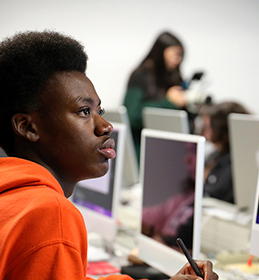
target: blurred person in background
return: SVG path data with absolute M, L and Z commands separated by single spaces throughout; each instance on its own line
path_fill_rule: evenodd
M 168 32 L 164 32 L 159 35 L 147 56 L 133 72 L 130 76 L 127 86 L 124 102 L 124 106 L 126 106 L 128 113 L 136 150 L 137 155 L 139 160 L 140 142 L 140 137 L 143 126 L 142 111 L 144 107 L 150 107 L 172 109 L 186 109 L 186 104 L 195 102 L 202 97 L 197 91 L 193 94 L 190 93 L 186 94 L 186 91 L 192 80 L 198 80 L 202 77 L 203 73 L 196 73 L 189 82 L 183 80 L 180 68 L 184 57 L 184 47 L 181 41 L 175 36 Z
M 213 152 L 206 158 L 204 174 L 204 196 L 219 199 L 227 202 L 234 203 L 233 186 L 231 164 L 230 143 L 229 138 L 228 117 L 230 113 L 234 113 L 249 114 L 248 110 L 242 105 L 236 102 L 228 101 L 215 104 L 202 106 L 199 113 L 202 121 L 202 129 L 201 133 L 206 139 L 208 141 L 212 143 L 214 147 Z

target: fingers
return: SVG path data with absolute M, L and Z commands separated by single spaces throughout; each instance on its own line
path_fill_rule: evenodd
M 213 271 L 213 276 L 212 280 L 218 280 L 219 278 L 219 276 L 214 272 Z
M 212 262 L 208 261 L 196 261 L 197 264 L 200 269 L 201 269 L 204 276 L 204 280 L 216 280 L 218 279 L 218 275 L 214 272 L 213 271 L 213 266 Z
M 188 262 L 176 275 L 171 278 L 171 280 L 197 280 L 195 279 L 203 280 L 203 279 L 197 276 L 192 268 Z M 214 272 L 213 271 L 213 264 L 209 261 L 195 261 L 201 271 L 204 276 L 204 280 L 218 280 L 218 275 Z

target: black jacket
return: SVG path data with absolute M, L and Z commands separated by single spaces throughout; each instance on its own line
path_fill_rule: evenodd
M 229 152 L 220 156 L 216 152 L 211 155 L 211 157 L 217 157 L 217 162 L 210 172 L 204 184 L 204 196 L 215 198 L 232 203 L 234 203 L 233 186 L 231 163 L 230 153 Z

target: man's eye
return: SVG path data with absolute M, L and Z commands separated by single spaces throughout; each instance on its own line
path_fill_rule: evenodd
M 86 108 L 81 111 L 84 115 L 89 115 L 90 113 L 90 108 Z
M 105 111 L 105 109 L 100 109 L 98 112 L 98 113 L 100 116 L 104 115 Z

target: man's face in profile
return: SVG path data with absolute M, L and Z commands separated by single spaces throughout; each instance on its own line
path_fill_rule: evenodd
M 114 143 L 109 136 L 112 131 L 112 125 L 101 117 L 102 111 L 100 104 L 100 100 L 90 80 L 82 73 L 74 71 L 72 72 L 64 72 L 56 74 L 50 81 L 42 96 L 44 107 L 46 112 L 34 112 L 33 115 L 36 120 L 39 134 L 39 139 L 37 143 L 43 161 L 61 177 L 68 181 L 75 181 L 102 176 L 108 171 L 108 158 L 115 158 Z

